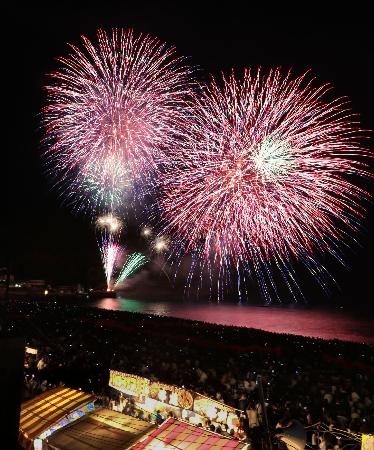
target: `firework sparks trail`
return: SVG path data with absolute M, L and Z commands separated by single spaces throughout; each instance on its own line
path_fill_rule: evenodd
M 126 261 L 116 281 L 115 286 L 117 286 L 122 283 L 136 273 L 143 266 L 148 262 L 148 258 L 140 253 L 136 252 L 131 254 L 127 257 Z
M 118 257 L 122 251 L 122 249 L 118 242 L 121 233 L 122 225 L 122 221 L 112 214 L 108 214 L 103 216 L 98 217 L 96 221 L 96 225 L 99 230 L 98 243 L 100 250 L 108 291 L 112 290 L 112 282 L 113 274 Z
M 142 189 L 152 189 L 152 177 L 158 164 L 183 136 L 185 127 L 185 101 L 191 91 L 190 70 L 185 64 L 183 59 L 176 56 L 175 49 L 148 35 L 136 34 L 131 30 L 113 29 L 110 34 L 98 29 L 96 43 L 82 36 L 83 43 L 81 47 L 70 45 L 71 51 L 69 55 L 58 59 L 61 65 L 60 69 L 50 74 L 51 81 L 47 88 L 47 104 L 43 110 L 45 133 L 45 142 L 48 146 L 46 158 L 52 172 L 56 173 L 66 195 L 75 205 L 96 215 L 104 210 L 113 212 L 132 204 L 130 200 L 123 202 L 123 196 L 128 194 L 132 200 L 143 195 Z
M 107 288 L 109 292 L 112 288 L 112 281 L 113 273 L 115 266 L 117 258 L 121 250 L 121 248 L 117 243 L 113 242 L 112 235 L 108 235 L 101 241 L 100 246 L 101 254 L 106 278 Z
M 320 284 L 325 287 L 326 270 L 319 260 L 321 255 L 330 254 L 342 261 L 340 242 L 347 243 L 352 235 L 360 229 L 360 220 L 364 214 L 363 201 L 369 194 L 353 182 L 351 176 L 370 177 L 367 167 L 370 155 L 361 142 L 368 134 L 361 129 L 355 116 L 348 108 L 346 98 L 325 101 L 330 85 L 314 87 L 314 81 L 305 74 L 295 78 L 276 69 L 267 74 L 246 70 L 242 79 L 238 79 L 234 73 L 220 82 L 213 79 L 193 101 L 194 118 L 187 137 L 173 155 L 173 159 L 164 170 L 161 185 L 161 205 L 164 212 L 162 233 L 168 233 L 177 244 L 174 250 L 174 257 L 191 251 L 193 258 L 190 283 L 194 269 L 214 271 L 218 274 L 217 287 L 219 294 L 223 292 L 225 282 L 236 272 L 238 289 L 242 291 L 240 279 L 248 269 L 269 301 L 275 292 L 274 269 L 278 270 L 295 299 L 301 292 L 292 265 L 293 261 L 301 261 Z

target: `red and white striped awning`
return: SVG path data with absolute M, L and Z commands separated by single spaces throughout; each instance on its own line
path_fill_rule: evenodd
M 19 438 L 19 444 L 26 449 L 33 449 L 33 440 L 57 423 L 62 419 L 83 406 L 94 401 L 97 398 L 89 394 L 62 386 L 48 391 L 26 402 L 22 403 L 21 408 Z
M 158 450 L 167 449 L 174 450 L 178 449 L 185 450 L 202 450 L 241 449 L 248 445 L 237 440 L 226 438 L 216 433 L 213 433 L 202 428 L 194 426 L 185 422 L 179 421 L 171 418 L 166 421 L 157 429 L 150 433 L 144 438 L 133 446 L 130 450 L 139 450 L 143 449 L 150 450 Z

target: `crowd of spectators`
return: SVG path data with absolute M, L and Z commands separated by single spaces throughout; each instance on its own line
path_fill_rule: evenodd
M 31 356 L 26 371 L 26 396 L 31 396 L 53 385 L 63 384 L 97 394 L 103 398 L 109 399 L 108 377 L 110 368 L 185 387 L 225 403 L 243 411 L 244 426 L 248 434 L 257 429 L 262 416 L 255 379 L 261 374 L 270 427 L 273 431 L 277 424 L 285 418 L 296 419 L 307 427 L 320 422 L 329 426 L 353 432 L 374 432 L 374 351 L 373 346 L 334 340 L 330 341 L 291 335 L 269 333 L 258 330 L 209 324 L 201 322 L 93 308 L 73 302 L 46 300 L 18 300 L 8 303 L 8 333 L 25 336 L 26 344 L 39 350 L 33 361 Z

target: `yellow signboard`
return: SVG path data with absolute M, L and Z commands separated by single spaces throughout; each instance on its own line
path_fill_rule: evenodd
M 109 385 L 123 393 L 137 397 L 143 397 L 142 401 L 157 402 L 157 407 L 159 410 L 161 404 L 170 405 L 170 406 L 192 411 L 201 416 L 207 417 L 220 423 L 230 423 L 232 428 L 238 425 L 238 417 L 234 408 L 200 394 L 176 386 L 154 381 L 153 382 L 146 378 L 131 374 L 110 370 L 110 376 Z
M 362 436 L 362 441 L 361 450 L 374 450 L 374 435 L 364 434 Z
M 150 383 L 149 397 L 154 399 L 159 400 L 170 405 L 180 407 L 184 409 L 192 409 L 193 403 L 193 396 L 191 392 L 187 390 L 179 388 L 175 386 L 157 382 Z
M 109 386 L 113 387 L 121 392 L 131 395 L 138 396 L 148 396 L 149 392 L 149 385 L 150 383 L 148 379 L 134 375 L 116 371 L 114 370 L 110 370 Z
M 26 346 L 25 348 L 25 352 L 29 354 L 34 354 L 35 356 L 38 352 L 39 351 L 35 348 L 29 347 Z
M 212 420 L 217 420 L 220 422 L 226 422 L 228 417 L 228 413 L 235 413 L 235 409 L 230 407 L 229 406 L 209 398 L 199 394 L 195 395 L 193 410 L 198 414 L 207 417 Z

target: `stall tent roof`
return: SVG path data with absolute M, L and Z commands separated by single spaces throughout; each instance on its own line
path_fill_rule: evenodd
M 26 402 L 22 403 L 21 408 L 20 422 L 19 441 L 20 445 L 27 449 L 32 447 L 33 440 L 45 431 L 73 412 L 96 399 L 93 395 L 62 386 L 54 389 L 49 390 L 38 396 Z
M 152 430 L 156 428 L 156 426 L 136 418 L 111 410 L 102 408 L 98 408 L 70 425 L 57 431 L 47 438 L 48 444 L 54 448 L 74 450 L 87 450 L 97 448 L 104 450 L 119 449 L 123 450 L 130 447 L 140 438 Z
M 130 450 L 139 450 L 144 449 L 149 450 L 164 449 L 177 450 L 175 449 L 188 450 L 203 450 L 237 449 L 241 449 L 247 446 L 246 444 L 237 440 L 226 438 L 216 433 L 213 433 L 202 428 L 194 426 L 186 422 L 173 419 L 169 419 L 162 424 L 159 428 L 150 433 L 143 439 L 134 445 Z

